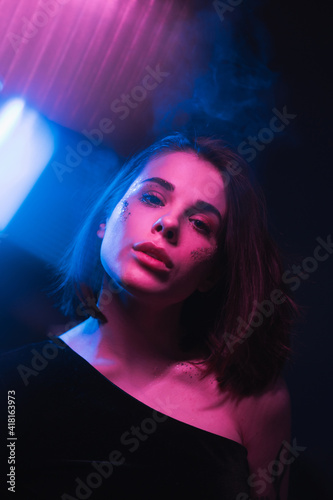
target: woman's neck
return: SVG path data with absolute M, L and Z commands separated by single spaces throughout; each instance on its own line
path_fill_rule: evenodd
M 131 359 L 138 357 L 148 362 L 149 358 L 160 359 L 176 360 L 183 355 L 179 345 L 181 335 L 180 316 L 182 304 L 176 304 L 160 306 L 146 300 L 140 300 L 128 293 L 124 291 L 113 295 L 109 303 L 100 307 L 108 322 L 98 326 L 106 348 L 110 348 L 111 352 L 118 352 L 120 356 Z
M 197 357 L 192 353 L 184 353 L 179 344 L 183 333 L 180 324 L 180 319 L 182 303 L 162 305 L 161 301 L 157 302 L 156 297 L 145 297 L 140 299 L 124 290 L 112 293 L 105 280 L 99 298 L 98 306 L 108 321 L 102 324 L 98 319 L 90 318 L 79 325 L 65 336 L 64 340 L 91 364 L 97 368 L 101 367 L 105 370 L 125 374 L 131 379 L 150 380 L 154 377 L 164 376 L 172 365 Z

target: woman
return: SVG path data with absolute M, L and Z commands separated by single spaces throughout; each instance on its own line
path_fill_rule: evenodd
M 287 499 L 287 466 L 291 461 L 289 395 L 280 373 L 289 351 L 289 328 L 295 307 L 282 280 L 282 269 L 277 251 L 267 232 L 263 199 L 252 187 L 246 167 L 242 160 L 219 140 L 208 138 L 191 139 L 179 133 L 161 140 L 134 157 L 124 166 L 91 211 L 78 237 L 64 259 L 62 270 L 63 311 L 89 315 L 86 320 L 44 346 L 46 359 L 46 345 L 51 343 L 56 350 L 38 376 L 25 372 L 26 381 L 35 386 L 33 401 L 40 397 L 40 386 L 44 387 L 51 410 L 46 414 L 52 436 L 43 430 L 45 450 L 37 446 L 39 455 L 55 450 L 50 464 L 44 467 L 41 476 L 54 480 L 54 498 L 109 498 L 112 493 L 118 498 L 165 498 L 182 493 L 195 498 L 221 498 L 243 500 L 250 498 Z M 30 470 L 29 488 L 36 493 Z

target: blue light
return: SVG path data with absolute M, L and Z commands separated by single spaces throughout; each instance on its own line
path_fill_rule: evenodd
M 27 107 L 22 99 L 15 98 L 8 101 L 0 109 L 0 155 L 1 159 L 0 168 L 0 231 L 4 230 L 31 190 L 52 157 L 55 145 L 53 136 L 50 129 L 45 120 L 40 117 L 37 112 Z
M 19 120 L 22 114 L 25 104 L 22 99 L 16 98 L 17 99 L 12 99 L 4 105 L 0 111 L 0 145 L 5 142 L 6 138 L 8 137 Z

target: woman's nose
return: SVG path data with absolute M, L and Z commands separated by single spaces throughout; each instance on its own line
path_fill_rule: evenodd
M 152 227 L 152 233 L 159 232 L 161 233 L 163 237 L 167 239 L 171 243 L 176 243 L 178 239 L 179 227 L 178 222 L 175 218 L 168 215 L 164 215 L 155 222 Z

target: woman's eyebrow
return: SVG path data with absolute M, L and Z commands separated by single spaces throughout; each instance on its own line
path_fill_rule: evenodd
M 208 212 L 212 213 L 217 216 L 221 225 L 222 223 L 222 218 L 220 213 L 215 206 L 205 201 L 201 200 L 196 200 L 196 202 L 188 209 L 188 213 L 191 213 L 193 209 L 194 209 L 201 212 Z
M 222 224 L 222 218 L 220 213 L 215 206 L 205 201 L 201 200 L 197 200 L 187 211 L 190 212 L 194 209 L 202 211 L 210 212 L 216 215 Z M 146 179 L 141 182 L 142 183 L 149 182 L 153 182 L 158 184 L 162 187 L 171 192 L 175 191 L 175 186 L 169 182 L 164 179 L 157 177 Z
M 157 177 L 153 177 L 153 178 L 146 179 L 142 181 L 142 183 L 147 182 L 153 182 L 159 184 L 160 186 L 164 188 L 168 191 L 172 192 L 175 190 L 175 186 L 169 182 L 161 178 Z

